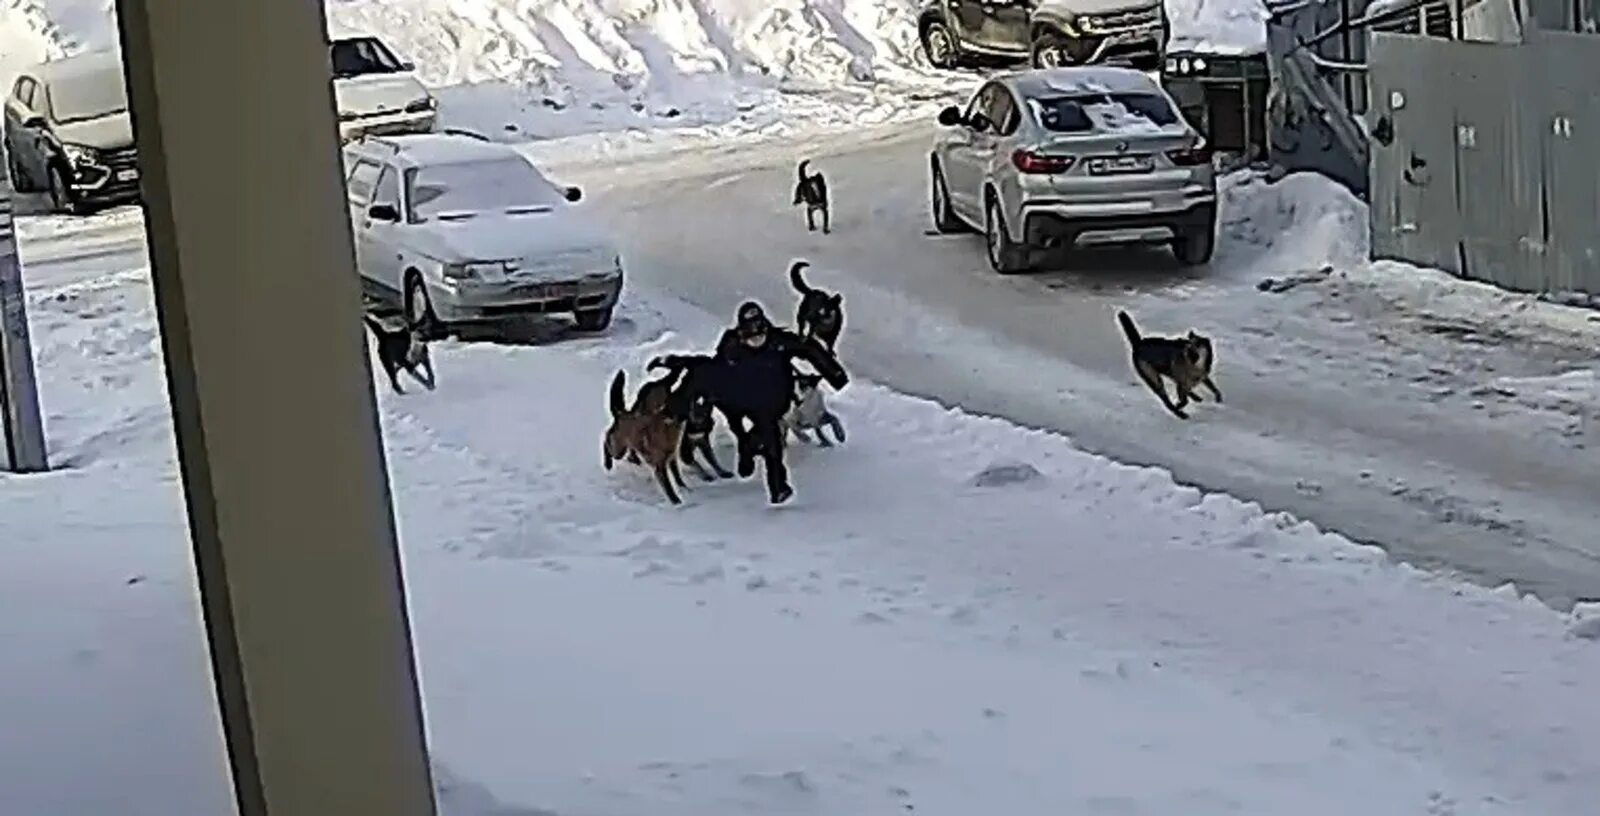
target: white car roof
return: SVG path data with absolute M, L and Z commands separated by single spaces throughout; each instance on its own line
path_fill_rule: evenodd
M 24 71 L 25 75 L 33 77 L 47 85 L 62 79 L 99 74 L 109 71 L 114 72 L 120 77 L 122 72 L 120 52 L 114 49 L 101 49 L 39 63 Z
M 1078 66 L 1022 71 L 1002 75 L 996 79 L 1011 88 L 1024 98 L 1039 98 L 1065 94 L 1086 93 L 1123 93 L 1159 91 L 1160 86 L 1149 74 L 1131 67 L 1103 66 Z
M 450 133 L 427 133 L 372 137 L 353 143 L 350 147 L 353 152 L 385 160 L 401 168 L 498 161 L 524 157 L 510 146 L 469 136 Z

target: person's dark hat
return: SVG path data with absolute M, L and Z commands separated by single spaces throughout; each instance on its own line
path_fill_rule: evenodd
M 770 322 L 761 306 L 753 301 L 747 301 L 740 306 L 737 312 L 737 318 L 736 329 L 739 336 L 747 338 L 765 333 L 770 327 Z

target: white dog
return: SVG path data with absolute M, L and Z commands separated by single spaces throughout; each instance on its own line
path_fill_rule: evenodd
M 803 441 L 811 442 L 810 432 L 815 432 L 817 442 L 824 447 L 832 447 L 832 443 L 823 428 L 831 428 L 839 444 L 845 442 L 845 429 L 838 417 L 827 409 L 820 384 L 821 376 L 814 374 L 802 374 L 796 373 L 796 399 L 783 418 L 785 435 L 792 433 Z

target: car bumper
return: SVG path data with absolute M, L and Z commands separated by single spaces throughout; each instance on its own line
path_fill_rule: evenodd
M 141 194 L 140 172 L 133 158 L 129 156 L 126 160 L 112 160 L 99 163 L 73 166 L 68 183 L 68 187 L 73 198 L 81 202 L 112 202 L 138 200 Z
M 1117 235 L 1127 240 L 1139 240 L 1154 237 L 1169 237 L 1183 230 L 1215 225 L 1216 193 L 1212 188 L 1196 188 L 1170 194 L 1126 201 L 1040 200 L 1027 201 L 1022 208 L 1022 220 L 1027 241 L 1038 244 L 1054 241 L 1073 242 L 1086 233 Z
M 381 136 L 432 132 L 436 126 L 438 115 L 436 109 L 416 112 L 406 112 L 372 115 L 340 120 L 339 129 L 341 140 L 347 141 L 362 135 Z
M 1084 62 L 1092 64 L 1114 58 L 1160 57 L 1162 44 L 1162 25 L 1157 21 L 1150 23 L 1113 29 L 1102 32 L 1085 32 L 1080 35 L 1080 40 L 1093 45 L 1089 56 Z
M 608 308 L 615 305 L 624 283 L 620 274 L 602 278 L 532 283 L 515 282 L 450 286 L 440 286 L 429 293 L 436 316 L 443 322 L 469 322 L 524 315 L 559 314 Z

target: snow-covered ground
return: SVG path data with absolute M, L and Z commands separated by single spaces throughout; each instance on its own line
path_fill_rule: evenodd
M 431 733 L 449 814 L 1000 812 L 1586 814 L 1600 790 L 1600 712 L 1588 698 L 1600 657 L 1578 620 L 1509 594 L 1470 588 L 1387 562 L 1381 553 L 1260 508 L 1081 452 L 1064 438 L 953 412 L 858 380 L 833 400 L 851 436 L 839 449 L 793 448 L 797 500 L 773 510 L 755 482 L 693 484 L 686 507 L 667 507 L 644 472 L 599 468 L 605 381 L 663 351 L 706 346 L 716 319 L 668 298 L 635 293 L 611 336 L 527 347 L 451 342 L 439 347 L 440 391 L 399 396 L 380 390 Z M 195 601 L 148 285 L 136 271 L 60 285 L 36 278 L 29 298 L 58 473 L 0 482 L 0 597 L 21 614 L 0 615 L 0 650 L 15 670 L 0 674 L 0 796 L 16 814 L 211 815 L 227 811 L 227 790 Z
M 1379 814 L 1588 816 L 1600 794 L 1599 606 L 1557 612 L 1510 586 L 1487 590 L 1413 568 L 1288 515 L 1086 452 L 1063 434 L 951 409 L 891 389 L 892 375 L 922 376 L 946 403 L 982 403 L 985 392 L 948 368 L 966 368 L 988 388 L 1030 391 L 1001 405 L 1020 418 L 1037 398 L 1238 473 L 1280 454 L 1304 505 L 1353 524 L 1387 518 L 1379 501 L 1358 512 L 1333 481 L 1351 462 L 1312 442 L 1390 442 L 1389 467 L 1443 467 L 1405 460 L 1420 426 L 1473 455 L 1467 436 L 1536 447 L 1554 480 L 1577 466 L 1596 414 L 1595 323 L 1588 315 L 1395 264 L 1366 264 L 1360 205 L 1311 177 L 1230 185 L 1214 277 L 1176 281 L 1159 266 L 1110 285 L 1057 278 L 994 282 L 952 243 L 922 240 L 921 177 L 899 173 L 922 147 L 890 125 L 966 81 L 925 76 L 904 51 L 905 0 L 795 3 L 453 0 L 332 0 L 336 23 L 375 26 L 447 87 L 446 115 L 513 139 L 575 135 L 526 149 L 593 188 L 638 250 L 622 312 L 609 335 L 518 346 L 451 341 L 437 348 L 441 390 L 380 397 L 444 816 L 761 813 Z M 137 211 L 124 209 L 86 219 L 22 218 L 34 339 L 56 473 L 0 479 L 0 809 L 24 816 L 214 816 L 232 811 L 196 599 Z M 661 352 L 708 346 L 730 299 L 759 296 L 781 315 L 791 303 L 776 259 L 815 256 L 818 282 L 844 289 L 852 318 L 843 350 L 858 379 L 832 400 L 851 434 L 837 449 L 792 448 L 796 500 L 772 509 L 757 482 L 691 483 L 687 506 L 667 508 L 644 472 L 600 469 L 606 381 Z M 1100 316 L 1114 297 L 1171 326 L 1198 315 L 1219 327 L 1228 404 L 1178 432 L 1126 375 L 1124 350 L 1071 318 Z M 0 63 L 29 49 L 69 51 L 104 35 L 102 1 L 0 0 Z M 840 229 L 830 245 L 791 231 L 784 184 L 799 150 L 825 157 L 841 194 Z M 1590 545 L 1568 535 L 1580 501 L 1520 494 L 1508 507 L 1475 509 L 1484 525 L 1522 543 Z M 1465 468 L 1447 491 L 1412 475 L 1405 500 L 1466 515 L 1453 501 L 1479 485 Z M 1464 378 L 1480 386 L 1481 417 L 1469 421 L 1418 394 L 1416 381 L 1465 393 Z M 768 238 L 737 253 L 702 239 L 706 222 Z M 1278 392 L 1277 369 L 1318 400 L 1343 387 L 1357 399 L 1322 408 Z M 1084 368 L 1070 367 L 1024 334 L 1067 336 Z M 1251 6 L 1195 5 L 1194 19 L 1248 20 Z M 701 209 L 702 224 L 661 217 L 663 201 Z M 1449 345 L 1493 324 L 1507 339 Z M 711 143 L 715 161 L 679 152 Z M 878 334 L 922 349 L 915 360 Z

